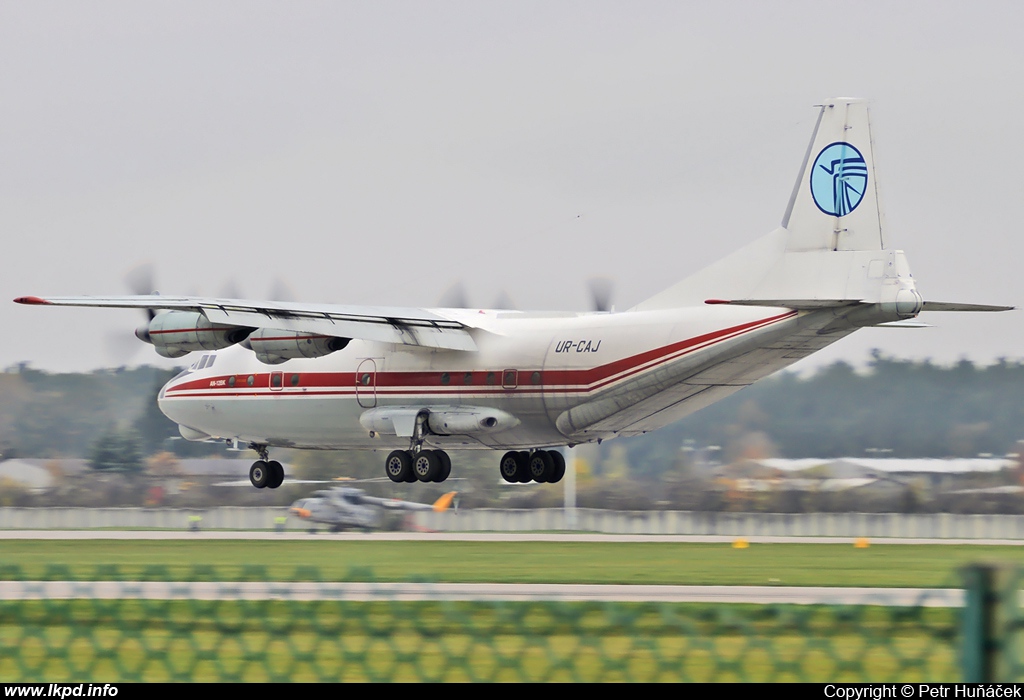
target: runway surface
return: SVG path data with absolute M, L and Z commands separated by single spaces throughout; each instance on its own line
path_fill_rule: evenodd
M 0 600 L 91 598 L 103 599 L 296 600 L 447 600 L 524 601 L 528 600 L 778 604 L 809 604 L 958 607 L 963 605 L 963 590 L 955 589 L 807 587 L 549 584 L 252 582 L 0 581 Z M 79 530 L 0 530 L 0 540 L 137 540 L 376 541 L 523 542 L 715 543 L 730 544 L 738 537 L 701 535 L 652 535 L 580 533 L 451 532 L 443 533 L 407 532 L 343 533 L 283 531 Z M 973 544 L 1014 546 L 1024 544 L 1016 540 L 935 539 L 917 538 L 871 538 L 871 545 Z M 854 537 L 743 537 L 749 543 L 800 543 L 852 545 Z
M 194 531 L 172 530 L 0 530 L 0 540 L 228 540 L 333 541 L 449 541 L 472 542 L 621 542 L 625 543 L 648 542 L 675 543 L 731 543 L 741 538 L 736 536 L 615 534 L 589 533 L 465 532 L 441 532 L 437 533 L 415 532 L 335 533 L 323 531 L 313 533 L 294 531 Z M 868 538 L 869 544 L 922 545 L 975 545 L 1024 546 L 1023 540 L 991 539 L 885 538 Z M 742 538 L 750 543 L 852 544 L 858 538 L 846 537 L 791 537 L 751 536 Z
M 288 582 L 17 581 L 1 581 L 0 600 L 79 599 L 302 600 L 346 600 L 357 601 L 380 600 L 409 601 L 424 600 L 475 601 L 562 601 L 703 603 L 872 605 L 887 606 L 959 607 L 963 605 L 963 591 L 958 589 L 856 588 L 756 586 L 603 585 L 563 584 L 367 583 Z

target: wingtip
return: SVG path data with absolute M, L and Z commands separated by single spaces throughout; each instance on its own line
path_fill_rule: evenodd
M 36 296 L 22 296 L 14 299 L 14 303 L 29 305 L 50 305 L 51 302 Z

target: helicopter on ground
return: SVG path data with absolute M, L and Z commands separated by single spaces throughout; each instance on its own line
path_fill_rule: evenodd
M 382 529 L 387 525 L 385 516 L 387 512 L 402 511 L 406 512 L 423 511 L 443 512 L 451 507 L 457 494 L 455 491 L 445 493 L 432 504 L 425 504 L 397 499 L 368 496 L 362 489 L 345 486 L 337 486 L 318 491 L 294 502 L 289 509 L 290 514 L 313 523 L 327 524 L 332 532 L 337 532 L 349 529 L 357 529 L 367 531 Z

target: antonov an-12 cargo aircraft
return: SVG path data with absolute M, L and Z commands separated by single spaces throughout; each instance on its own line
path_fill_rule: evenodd
M 610 313 L 536 313 L 487 309 L 345 306 L 153 295 L 106 297 L 19 297 L 17 304 L 141 308 L 151 317 L 135 334 L 167 358 L 203 353 L 159 392 L 159 405 L 185 438 L 247 444 L 260 456 L 249 471 L 256 488 L 277 488 L 284 480 L 281 465 L 269 457 L 270 448 L 389 449 L 384 471 L 394 482 L 444 482 L 453 467 L 447 451 L 484 448 L 504 451 L 498 470 L 507 482 L 558 482 L 566 467 L 558 447 L 644 433 L 663 427 L 813 353 L 865 326 L 923 326 L 913 320 L 923 311 L 1001 311 L 1012 307 L 924 301 L 902 250 L 890 249 L 879 206 L 868 107 L 861 99 L 836 98 L 823 104 L 779 228 L 731 255 L 626 311 Z

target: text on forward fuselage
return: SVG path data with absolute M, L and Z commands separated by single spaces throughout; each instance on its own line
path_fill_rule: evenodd
M 560 341 L 555 345 L 555 353 L 562 353 L 575 352 L 579 353 L 592 352 L 598 352 L 602 341 L 598 340 L 580 339 L 582 340 L 566 340 Z

